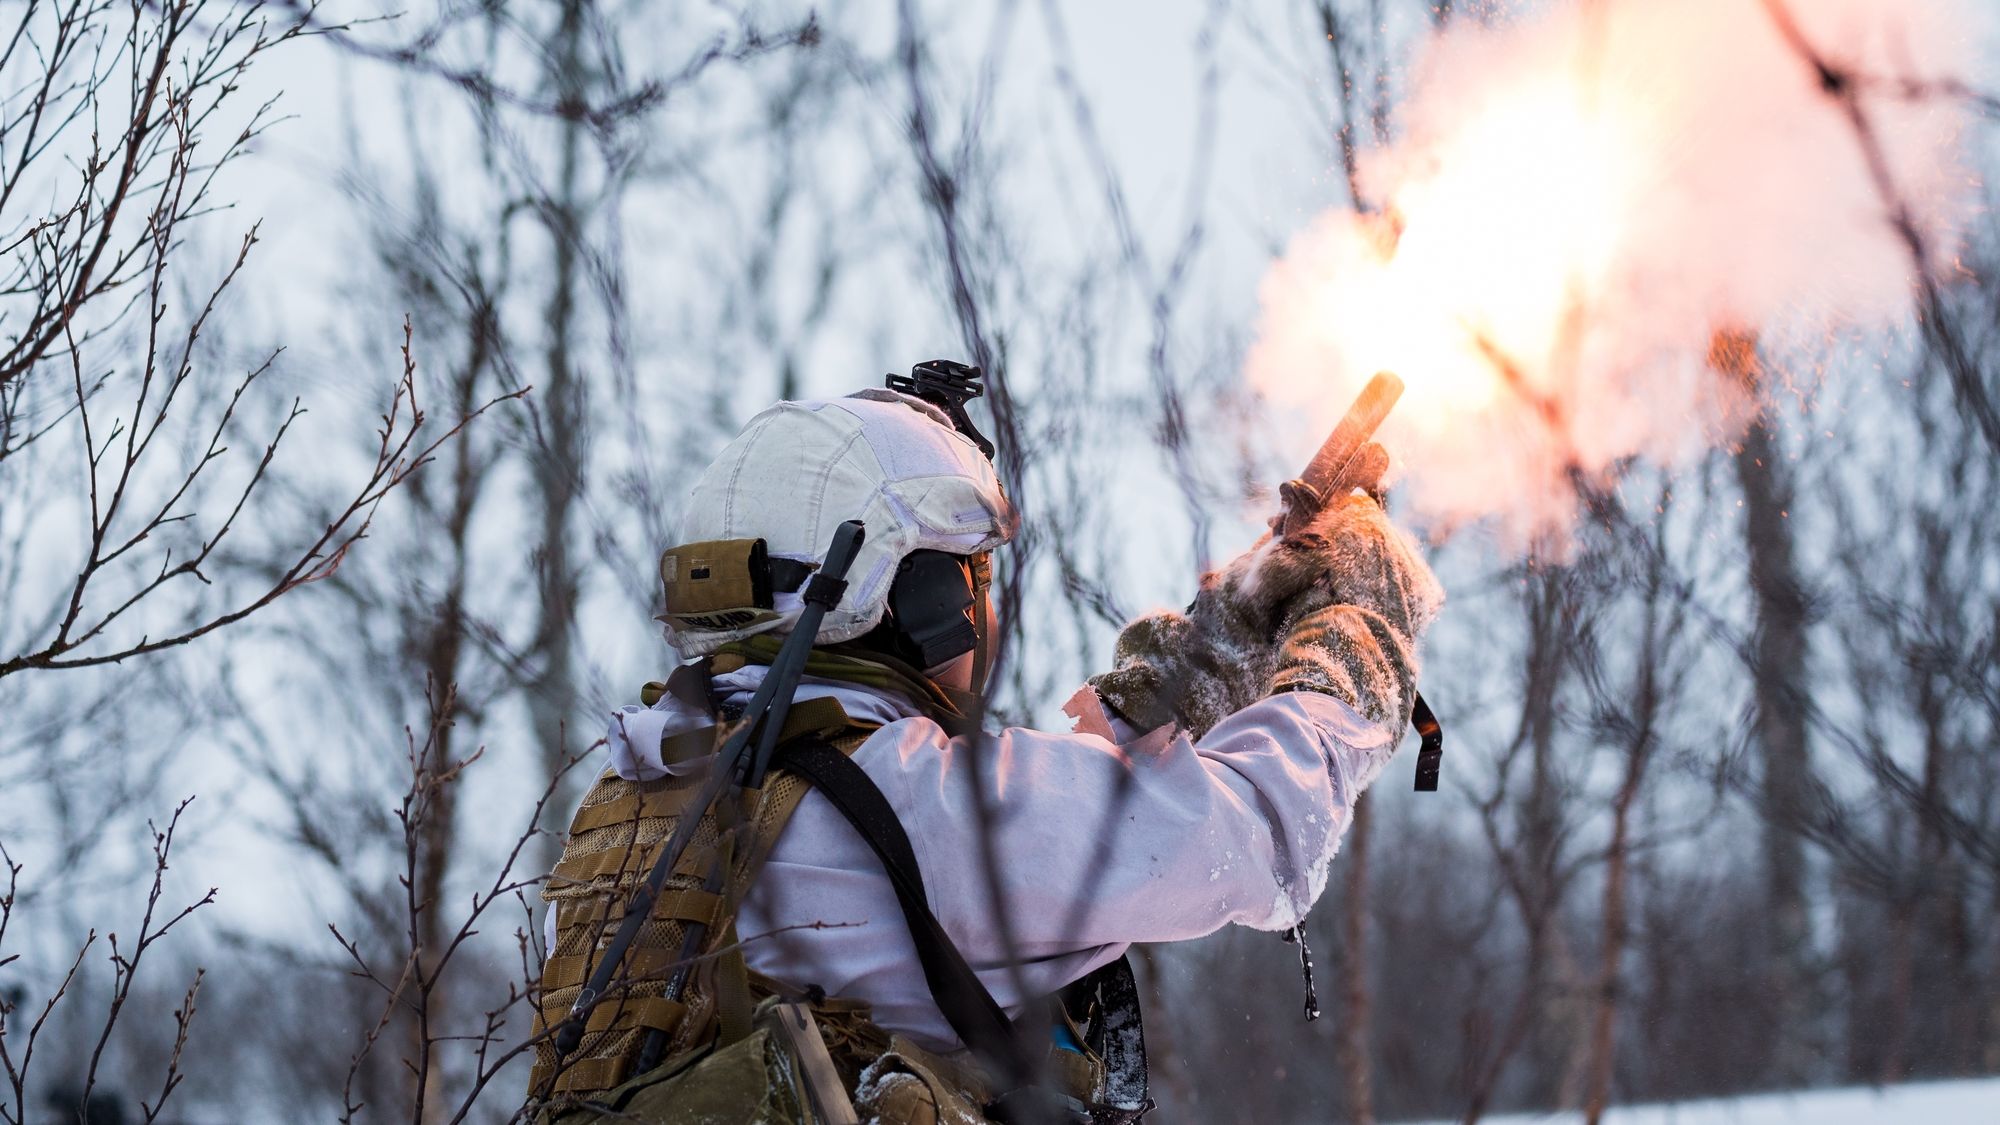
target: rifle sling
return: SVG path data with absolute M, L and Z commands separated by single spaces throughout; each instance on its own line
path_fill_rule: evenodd
M 825 741 L 811 736 L 791 742 L 780 751 L 782 767 L 806 779 L 833 804 L 875 852 L 887 871 L 903 911 L 934 1001 L 959 1038 L 993 1065 L 1004 1068 L 1003 1083 L 1016 1087 L 1027 1085 L 1035 1071 L 1012 1022 L 978 978 L 929 908 L 918 862 L 908 836 L 887 799 L 862 768 Z

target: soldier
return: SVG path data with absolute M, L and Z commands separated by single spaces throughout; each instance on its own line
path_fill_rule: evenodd
M 678 545 L 662 556 L 667 637 L 687 664 L 612 717 L 609 767 L 582 803 L 547 889 L 549 949 L 539 1000 L 545 1028 L 577 1015 L 582 1035 L 570 1052 L 541 1044 L 530 1093 L 546 1121 L 1135 1122 L 1150 1106 L 1128 946 L 1201 937 L 1231 923 L 1278 931 L 1298 925 L 1319 894 L 1356 800 L 1403 738 L 1414 695 L 1418 638 L 1443 596 L 1415 547 L 1364 494 L 1335 499 L 1308 527 L 1269 537 L 1202 583 L 1207 612 L 1149 614 L 1120 634 L 1114 667 L 1071 702 L 1078 730 L 979 732 L 980 696 L 995 641 L 989 559 L 1018 523 L 962 402 L 977 391 L 977 370 L 941 361 L 844 399 L 781 403 L 759 414 L 696 481 Z M 707 811 L 630 950 L 605 951 L 629 900 L 775 664 L 837 525 L 853 519 L 867 529 L 840 600 L 820 620 L 768 776 Z M 616 957 L 617 984 L 579 1007 L 587 979 L 606 957 Z

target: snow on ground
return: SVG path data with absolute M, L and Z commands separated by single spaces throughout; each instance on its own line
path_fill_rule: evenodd
M 1910 1123 L 1914 1125 L 2000 1125 L 2000 1078 L 1903 1084 L 1884 1088 L 1845 1088 L 1613 1108 L 1603 1118 L 1604 1125 L 1875 1125 L 1879 1123 Z M 1518 1114 L 1482 1118 L 1485 1125 L 1545 1125 L 1583 1121 L 1580 1113 Z

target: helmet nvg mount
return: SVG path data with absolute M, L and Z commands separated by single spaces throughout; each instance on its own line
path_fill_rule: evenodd
M 980 368 L 950 360 L 933 360 L 915 365 L 908 376 L 889 374 L 884 379 L 888 389 L 920 399 L 937 407 L 949 417 L 954 428 L 977 446 L 990 463 L 995 457 L 995 446 L 974 425 L 965 410 L 965 403 L 984 394 L 983 373 Z

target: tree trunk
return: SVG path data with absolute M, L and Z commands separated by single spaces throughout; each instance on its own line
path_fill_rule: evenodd
M 428 767 L 434 774 L 451 771 L 459 750 L 453 724 L 463 709 L 458 707 L 455 686 L 461 679 L 469 632 L 465 608 L 469 576 L 471 522 L 482 482 L 476 453 L 463 434 L 439 454 L 452 462 L 451 493 L 441 529 L 448 577 L 442 603 L 422 608 L 431 621 L 422 642 L 422 656 L 436 734 Z M 433 786 L 420 840 L 418 901 L 426 905 L 416 931 L 418 965 L 426 980 L 432 981 L 425 999 L 434 1019 L 450 1017 L 453 999 L 438 968 L 449 937 L 444 906 L 449 868 L 458 842 L 457 783 Z M 467 416 L 476 406 L 491 358 L 493 309 L 481 299 L 472 306 L 468 320 L 468 353 L 464 367 L 454 374 L 452 396 L 457 418 Z M 431 1049 L 421 1054 L 430 1062 L 424 1081 L 429 1092 L 445 1089 L 441 1053 Z M 442 1113 L 445 1102 L 436 1098 L 424 1101 L 428 1109 Z
M 1614 819 L 1603 892 L 1601 959 L 1593 996 L 1594 1005 L 1589 1032 L 1584 1104 L 1588 1125 L 1598 1125 L 1608 1107 L 1616 1063 L 1616 1033 L 1622 1002 L 1621 969 L 1627 941 L 1628 881 L 1631 853 L 1631 825 L 1634 808 L 1642 793 L 1655 744 L 1658 717 L 1662 707 L 1662 664 L 1669 659 L 1671 627 L 1663 618 L 1678 616 L 1672 607 L 1661 608 L 1665 575 L 1658 555 L 1654 556 L 1648 581 L 1641 634 L 1631 695 L 1625 750 L 1625 772 L 1613 804 Z
M 1500 786 L 1480 807 L 1490 845 L 1520 919 L 1525 944 L 1519 989 L 1483 1060 L 1473 1060 L 1463 1124 L 1473 1125 L 1489 1110 L 1511 1061 L 1519 1051 L 1555 1022 L 1546 1018 L 1553 965 L 1561 938 L 1557 921 L 1561 904 L 1560 854 L 1563 831 L 1562 788 L 1555 774 L 1555 742 L 1559 727 L 1559 697 L 1573 648 L 1574 604 L 1560 568 L 1537 562 L 1522 583 L 1522 606 L 1526 612 L 1526 642 L 1521 683 L 1520 720 L 1511 745 L 1506 751 Z M 1507 789 L 1519 756 L 1528 754 L 1528 792 L 1516 798 Z M 1511 839 L 1503 838 L 1500 828 L 1503 812 L 1513 825 Z M 1558 1068 L 1536 1067 L 1539 1076 Z
M 1759 751 L 1763 862 L 1767 901 L 1765 994 L 1770 998 L 1773 1041 L 1768 1077 L 1779 1086 L 1801 1085 L 1811 1078 L 1806 1026 L 1810 1009 L 1811 966 L 1806 852 L 1797 827 L 1806 814 L 1810 764 L 1805 711 L 1808 647 L 1806 596 L 1797 569 L 1790 516 L 1791 488 L 1769 415 L 1760 413 L 1747 430 L 1734 458 L 1745 511 L 1744 533 L 1755 618 L 1752 667 L 1753 742 Z M 1717 332 L 1710 353 L 1711 363 L 1756 399 L 1765 393 L 1766 381 L 1753 333 Z
M 1616 1058 L 1616 1029 L 1621 999 L 1620 970 L 1627 939 L 1627 877 L 1630 855 L 1630 825 L 1633 806 L 1643 784 L 1651 749 L 1651 714 L 1645 714 L 1628 750 L 1625 777 L 1614 803 L 1614 820 L 1603 893 L 1601 962 L 1594 991 L 1594 1008 L 1589 1037 L 1589 1060 L 1585 1097 L 1585 1115 L 1589 1125 L 1598 1125 L 1608 1105 Z M 1650 710 L 1653 663 L 1659 654 L 1649 653 L 1641 672 L 1642 705 Z
M 586 389 L 575 370 L 573 355 L 582 228 L 581 170 L 584 123 L 572 114 L 560 125 L 560 155 L 555 190 L 544 206 L 552 253 L 552 286 L 547 307 L 545 413 L 534 460 L 534 486 L 540 498 L 540 545 L 537 560 L 539 618 L 533 644 L 534 669 L 528 701 L 547 776 L 559 770 L 568 752 L 566 722 L 575 705 L 574 633 L 579 581 L 567 544 L 571 515 L 584 478 L 584 431 L 588 424 Z M 552 80 L 562 104 L 582 105 L 589 87 L 582 50 L 585 0 L 564 0 L 554 48 Z M 558 835 L 544 838 L 543 867 L 553 866 Z M 567 800 L 550 801 L 550 816 L 563 816 Z
M 1918 896 L 1907 891 L 1898 894 L 1891 906 L 1890 932 L 1886 958 L 1888 962 L 1888 990 L 1885 1026 L 1880 1032 L 1883 1045 L 1875 1078 L 1880 1085 L 1900 1082 L 1908 1077 L 1908 1043 L 1914 976 L 1916 929 L 1921 904 Z

